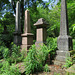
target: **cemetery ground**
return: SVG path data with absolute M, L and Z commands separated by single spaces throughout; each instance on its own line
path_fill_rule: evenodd
M 23 10 L 23 13 L 26 15 L 23 16 L 20 9 L 22 9 L 21 5 L 19 4 L 23 1 L 21 0 L 22 1 L 17 1 L 15 4 L 16 11 L 15 14 L 16 16 L 14 17 L 15 19 L 16 20 L 11 22 L 7 19 L 9 19 L 9 16 L 8 18 L 6 13 L 4 16 L 0 21 L 1 22 L 0 27 L 2 29 L 0 33 L 0 75 L 75 75 L 75 41 L 74 37 L 75 25 L 75 16 L 73 19 L 72 17 L 74 14 L 70 12 L 68 12 L 72 14 L 73 15 L 69 15 L 69 22 L 72 22 L 68 24 L 68 20 L 67 5 L 67 1 L 65 0 L 61 0 L 61 17 L 60 22 L 56 20 L 60 18 L 59 14 L 60 14 L 59 12 L 58 14 L 59 17 L 55 18 L 57 15 L 57 14 L 54 15 L 53 11 L 54 12 L 55 8 L 53 8 L 54 10 L 52 11 L 49 10 L 49 9 L 44 10 L 49 12 L 44 13 L 47 18 L 44 17 L 44 15 L 43 16 L 40 16 L 39 11 L 36 15 L 35 13 L 34 22 L 32 17 L 34 16 L 33 14 L 30 15 L 31 11 L 30 9 L 30 13 L 28 9 L 25 12 L 25 14 Z M 22 20 L 24 20 L 24 29 L 23 27 L 22 23 L 21 25 Z M 37 19 L 35 20 L 37 14 L 39 15 Z M 49 20 L 48 23 L 43 19 Z M 11 23 L 13 23 L 14 27 L 10 26 L 11 25 L 12 25 Z M 69 26 L 70 28 L 70 36 L 69 33 Z M 33 43 L 33 38 L 36 41 L 34 42 Z M 36 35 L 36 39 L 33 37 L 35 37 L 35 33 Z M 73 26 L 72 27 L 70 26 L 69 25 L 69 24 Z M 43 14 L 42 12 L 41 11 L 41 15 Z M 60 27 L 60 32 L 59 33 L 59 29 Z M 52 16 L 51 12 L 53 13 L 53 14 Z M 53 20 L 52 17 L 53 16 L 54 16 Z M 8 28 L 12 28 L 12 30 L 10 29 Z M 39 8 L 38 6 L 36 9 Z M 58 4 L 57 4 L 58 6 L 60 5 Z M 36 10 L 32 11 L 35 12 L 35 11 Z M 51 16 L 50 17 L 50 18 L 47 17 Z M 70 20 L 73 20 L 73 23 L 72 21 Z M 48 34 L 45 33 L 49 32 L 48 33 Z M 50 14 L 47 13 L 49 13 L 50 11 Z M 72 43 L 73 40 L 73 45 Z M 31 16 L 31 18 L 29 17 Z M 38 22 L 37 20 L 38 18 Z M 57 21 L 57 23 L 55 22 Z M 10 24 L 8 23 L 10 22 Z M 60 24 L 60 26 L 58 25 Z M 33 26 L 34 24 L 34 28 Z M 48 29 L 47 27 L 48 25 Z M 35 31 L 36 28 L 36 32 Z M 33 29 L 33 33 L 32 31 Z M 44 18 L 41 18 L 42 17 Z
M 8 74 L 13 75 L 25 75 L 24 69 L 25 71 L 25 66 L 26 64 L 26 71 L 30 71 L 28 72 L 27 72 L 28 74 L 31 70 L 32 73 L 34 70 L 34 73 L 30 75 L 66 75 L 66 69 L 68 68 L 63 67 L 60 65 L 59 66 L 57 65 L 51 64 L 47 65 L 41 63 L 40 62 L 44 61 L 43 62 L 44 63 L 45 60 L 44 60 L 45 56 L 44 56 L 47 50 L 46 46 L 43 46 L 41 50 L 40 48 L 40 53 L 39 51 L 37 55 L 36 53 L 37 56 L 36 59 L 39 59 L 37 60 L 35 60 L 34 56 L 35 58 L 35 54 L 36 52 L 34 52 L 35 46 L 32 47 L 32 51 L 30 48 L 30 52 L 31 51 L 27 57 L 28 58 L 24 58 L 23 54 L 26 55 L 23 53 L 27 53 L 25 52 L 20 53 L 23 55 L 20 55 L 19 49 L 20 48 L 15 46 L 17 45 L 13 45 L 13 47 L 11 49 L 13 52 L 9 58 L 9 55 L 8 48 L 0 47 L 0 52 L 2 48 L 3 51 L 4 49 L 3 56 L 4 57 L 0 58 L 0 75 L 10 75 Z M 75 64 L 74 60 L 75 62 L 75 56 L 73 60 L 69 60 L 69 62 L 67 62 L 66 66 L 69 68 L 71 65 Z M 56 43 L 55 45 L 52 39 L 54 38 L 50 38 L 51 45 L 48 46 L 51 46 L 52 44 L 52 48 L 56 46 Z M 74 41 L 73 44 L 73 49 L 75 49 L 75 40 L 72 41 Z M 36 69 L 35 64 L 38 64 L 39 68 L 38 66 L 36 71 L 35 69 Z M 41 70 L 40 69 L 44 68 L 44 65 L 46 66 L 45 69 Z M 43 49 L 45 52 L 45 53 L 43 53 Z M 55 52 L 53 51 L 51 52 L 49 53 L 51 53 Z M 27 65 L 29 67 L 30 68 L 28 68 L 27 69 Z M 39 63 L 37 63 L 35 62 L 38 61 Z M 43 55 L 40 54 L 42 52 Z M 33 56 L 33 57 L 30 56 L 34 55 Z M 27 63 L 24 62 L 28 61 L 27 62 Z M 31 65 L 31 67 L 30 67 L 29 66 Z M 51 58 L 50 60 L 52 60 Z M 69 75 L 68 73 L 67 75 Z M 52 55 L 53 57 L 53 54 Z M 23 60 L 24 59 L 26 60 Z M 41 67 L 40 65 L 41 64 Z
M 42 71 L 40 72 L 36 72 L 32 74 L 29 75 L 66 75 L 66 69 L 64 68 L 61 67 L 63 66 L 53 65 L 55 64 L 51 64 L 47 66 L 49 67 L 49 72 Z M 17 63 L 19 64 L 15 64 L 17 65 L 15 66 L 20 65 L 18 66 L 22 74 L 23 75 L 24 75 L 24 67 L 23 63 Z

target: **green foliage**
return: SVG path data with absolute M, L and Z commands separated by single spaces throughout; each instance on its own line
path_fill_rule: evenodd
M 33 46 L 29 49 L 29 52 L 27 56 L 27 58 L 26 56 L 24 63 L 25 61 L 25 69 L 26 73 L 24 74 L 28 74 L 38 71 L 42 71 L 43 70 L 43 66 L 45 63 L 45 61 L 49 52 L 49 51 L 45 45 L 41 46 L 39 47 L 41 48 L 37 48 L 37 50 L 35 45 L 31 45 Z
M 20 46 L 16 46 L 16 45 L 12 43 L 12 46 L 11 51 L 12 51 L 11 55 L 13 58 L 16 57 L 21 56 L 19 55 L 20 51 Z
M 60 75 L 60 73 L 58 73 L 54 72 L 54 75 Z
M 39 13 L 39 18 L 41 18 L 41 17 L 45 19 L 49 24 L 47 28 L 47 32 L 48 36 L 53 37 L 57 37 L 59 35 L 59 31 L 60 21 L 60 5 L 59 7 L 57 6 L 55 7 L 51 10 L 44 8 L 41 6 L 42 7 L 38 7 L 37 9 Z
M 64 67 L 68 68 L 73 64 L 71 58 L 72 57 L 67 57 L 66 61 L 66 65 L 65 63 Z
M 9 62 L 15 62 L 15 64 L 20 56 L 20 47 L 18 45 L 18 47 L 14 44 L 12 44 L 11 52 L 11 56 L 12 57 L 8 58 Z
M 22 61 L 23 61 L 23 60 L 25 57 L 27 53 L 26 54 L 25 50 L 22 50 L 20 53 L 20 47 L 15 45 L 15 44 L 12 43 L 12 47 L 9 49 L 5 47 L 1 46 L 0 47 L 0 59 L 2 59 L 2 58 L 6 60 L 10 63 L 16 63 Z
M 15 29 L 15 18 L 12 13 L 8 12 L 7 12 L 1 20 L 0 18 L 0 42 L 1 40 L 3 44 L 4 42 L 5 46 L 7 46 L 9 48 L 11 43 L 13 40 L 13 33 Z
M 70 0 L 67 7 L 68 11 L 68 15 L 69 25 L 70 36 L 71 34 L 72 38 L 75 38 L 75 29 L 74 31 L 75 23 L 75 14 L 74 16 L 75 9 L 73 8 L 75 8 L 74 4 L 75 6 L 75 1 L 74 0 L 72 1 L 70 3 Z
M 18 47 L 12 43 L 12 48 L 9 50 L 8 48 L 1 46 L 0 47 L 0 58 L 4 58 L 2 59 L 4 60 L 0 61 L 0 75 L 21 75 L 21 73 L 19 71 L 18 67 L 15 67 L 15 65 L 11 63 L 15 63 L 16 64 L 18 62 L 24 61 L 23 60 L 25 57 L 25 53 L 26 55 L 25 50 L 22 50 L 22 52 L 20 52 L 20 47 L 18 45 Z
M 73 73 L 67 72 L 66 75 L 75 75 L 75 73 Z
M 14 66 L 16 65 L 12 64 L 11 67 L 8 61 L 3 61 L 0 65 L 1 65 L 0 70 L 0 75 L 21 75 L 21 73 L 20 73 L 18 68 Z
M 71 50 L 73 51 L 70 51 L 71 56 L 67 56 L 66 62 L 64 66 L 64 67 L 68 68 L 74 64 L 75 64 L 75 50 Z
M 10 53 L 8 48 L 1 46 L 0 47 L 0 60 L 2 58 L 7 59 L 9 57 L 9 53 Z
M 53 59 L 54 59 L 55 54 L 57 47 L 57 38 L 52 38 L 48 37 L 47 40 L 47 46 L 50 53 L 50 58 Z
M 6 60 L 9 56 L 9 49 L 7 48 L 6 47 L 3 51 L 3 56 Z
M 71 55 L 72 63 L 75 64 L 75 50 L 71 50 L 73 51 L 70 51 Z
M 59 1 L 59 4 L 55 5 L 56 6 L 51 9 L 50 10 L 46 8 L 41 7 L 43 6 L 37 7 L 37 8 L 39 16 L 40 19 L 41 17 L 45 19 L 49 24 L 47 30 L 48 35 L 51 37 L 57 37 L 59 34 L 60 24 L 60 20 L 61 8 L 61 4 Z M 75 8 L 74 4 L 75 6 L 75 1 L 74 0 L 72 1 L 68 0 L 67 4 L 68 16 L 69 24 L 69 28 L 70 36 L 71 34 L 72 38 L 75 38 L 75 33 L 74 29 L 75 25 L 75 14 L 74 16 L 75 9 L 73 8 Z
M 24 59 L 26 54 L 25 53 L 23 49 L 21 53 L 20 50 L 20 46 L 16 46 L 16 45 L 12 43 L 12 48 L 9 50 L 11 50 L 10 53 L 10 57 L 6 59 L 7 61 L 11 63 L 15 63 L 23 61 L 23 59 Z
M 73 50 L 75 50 L 75 39 L 73 39 Z
M 45 63 L 44 70 L 46 72 L 50 72 L 49 66 L 46 64 Z

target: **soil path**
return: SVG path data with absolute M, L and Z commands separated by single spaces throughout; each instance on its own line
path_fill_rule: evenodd
M 60 66 L 54 65 L 49 65 L 50 71 L 51 72 L 44 72 L 33 74 L 36 75 L 65 75 L 66 73 L 64 67 L 63 70 Z
M 50 72 L 41 72 L 33 74 L 29 74 L 32 75 L 65 75 L 66 71 L 65 73 L 65 69 L 60 66 L 54 65 L 49 65 Z M 19 63 L 15 66 L 19 65 L 18 66 L 22 74 L 24 71 L 24 67 L 23 63 Z M 23 73 L 22 75 L 24 75 Z

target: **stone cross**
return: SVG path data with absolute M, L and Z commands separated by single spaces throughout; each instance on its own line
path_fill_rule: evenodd
M 19 45 L 21 45 L 21 40 L 22 42 L 21 35 L 21 30 L 20 17 L 20 5 L 19 0 L 16 4 L 16 17 L 15 21 L 16 21 L 15 27 L 14 38 L 14 44 Z
M 64 62 L 65 62 L 66 58 L 66 56 L 70 56 L 69 50 L 73 49 L 72 48 L 72 39 L 69 35 L 68 21 L 67 12 L 67 7 L 66 0 L 61 0 L 61 19 L 60 30 L 60 34 L 57 41 L 58 49 L 56 53 L 57 53 L 56 57 L 56 61 L 59 61 L 59 63 Z M 56 65 L 58 62 L 55 62 Z
M 23 49 L 24 48 L 28 51 L 31 46 L 33 43 L 33 34 L 31 33 L 30 20 L 30 16 L 28 8 L 25 12 L 25 16 L 24 27 L 24 34 L 20 35 L 22 36 L 22 44 L 21 48 Z
M 48 24 L 46 22 L 43 18 L 42 18 L 38 19 L 38 20 L 34 25 L 37 27 L 36 32 L 36 41 L 35 45 L 38 47 L 40 45 L 41 45 L 46 42 L 46 35 L 47 37 L 46 32 L 46 28 Z

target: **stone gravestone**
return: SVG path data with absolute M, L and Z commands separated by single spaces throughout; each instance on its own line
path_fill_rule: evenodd
M 16 22 L 14 35 L 14 44 L 19 45 L 21 45 L 21 40 L 22 42 L 21 35 L 21 30 L 20 17 L 20 5 L 19 0 L 16 5 Z
M 67 11 L 67 7 L 66 0 L 61 0 L 61 19 L 60 30 L 60 34 L 57 41 L 58 48 L 56 57 L 56 61 L 59 61 L 59 63 L 57 62 L 54 63 L 56 64 L 60 64 L 58 63 L 64 64 L 61 62 L 65 62 L 66 56 L 70 56 L 70 53 L 69 52 L 72 48 L 72 39 L 70 35 L 69 37 L 69 33 L 68 22 Z
M 48 24 L 43 18 L 39 18 L 41 19 L 37 19 L 39 20 L 33 25 L 37 27 L 36 32 L 36 40 L 35 44 L 37 49 L 41 47 L 39 46 L 42 45 L 46 43 L 47 32 L 45 31 L 47 31 L 46 28 L 48 25 Z M 50 64 L 50 53 L 48 56 L 48 59 L 46 60 L 46 64 Z
M 22 47 L 21 45 L 22 49 L 24 48 L 28 51 L 31 46 L 33 43 L 33 34 L 31 33 L 30 20 L 30 16 L 28 8 L 25 12 L 25 16 L 24 27 L 24 34 L 20 35 L 22 36 Z
M 36 32 L 36 41 L 35 45 L 38 47 L 40 45 L 41 45 L 46 42 L 46 35 L 47 37 L 46 32 L 46 28 L 48 24 L 46 22 L 43 18 L 39 18 L 41 19 L 37 19 L 39 20 L 33 25 L 37 27 Z

